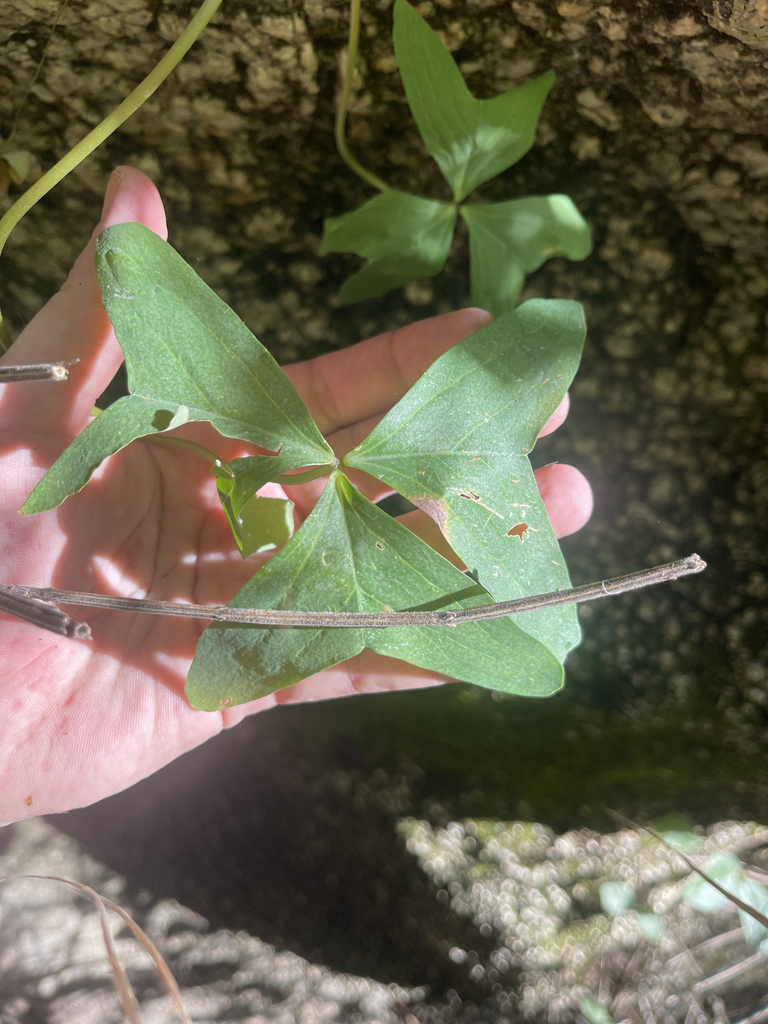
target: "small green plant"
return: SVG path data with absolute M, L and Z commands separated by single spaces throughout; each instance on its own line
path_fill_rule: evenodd
M 525 276 L 555 254 L 578 260 L 585 258 L 592 248 L 589 227 L 566 195 L 535 196 L 488 204 L 464 202 L 477 187 L 517 163 L 532 146 L 541 109 L 555 79 L 552 71 L 492 99 L 478 100 L 471 95 L 455 62 L 436 34 L 406 0 L 395 0 L 393 41 L 396 58 L 410 109 L 426 147 L 452 190 L 452 202 L 442 202 L 394 190 L 349 155 L 343 134 L 357 47 L 360 10 L 359 0 L 353 0 L 347 68 L 335 131 L 339 151 L 352 169 L 381 192 L 353 212 L 326 220 L 321 252 L 352 252 L 367 259 L 366 265 L 346 281 L 338 296 L 343 304 L 381 295 L 418 277 L 436 275 L 444 266 L 453 238 L 457 217 L 461 215 L 469 230 L 471 294 L 473 303 L 498 316 L 515 308 Z

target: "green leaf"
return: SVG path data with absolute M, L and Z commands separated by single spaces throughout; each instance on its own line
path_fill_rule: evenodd
M 410 109 L 426 146 L 453 190 L 453 199 L 458 202 L 481 183 L 497 175 L 518 161 L 532 146 L 541 109 L 554 81 L 552 70 L 517 88 L 488 100 L 477 100 L 471 94 L 457 66 L 437 35 L 406 0 L 396 0 L 394 14 L 394 49 Z
M 616 881 L 610 881 L 601 884 L 599 888 L 600 903 L 603 910 L 611 917 L 615 917 L 625 912 L 633 906 L 635 901 L 634 891 L 624 883 Z
M 654 827 L 666 844 L 680 852 L 687 854 L 695 853 L 704 842 L 703 838 L 694 832 L 691 819 L 684 815 L 673 812 L 654 821 Z
M 28 514 L 43 511 L 57 506 L 70 495 L 81 489 L 104 458 L 118 451 L 137 438 L 158 433 L 172 426 L 179 426 L 189 418 L 188 411 L 174 403 L 148 400 L 135 395 L 121 399 L 101 412 L 65 451 L 38 483 L 21 508 L 21 513 Z
M 659 945 L 665 933 L 665 924 L 662 918 L 653 913 L 638 913 L 636 919 L 636 925 L 639 933 L 646 941 L 653 945 Z
M 768 916 L 768 890 L 761 884 L 745 877 L 740 883 L 735 895 L 750 907 L 764 916 Z M 751 946 L 758 946 L 768 938 L 768 930 L 765 925 L 740 908 L 739 916 L 747 944 Z
M 532 300 L 467 338 L 440 357 L 362 443 L 343 462 L 372 474 L 430 514 L 437 522 L 449 543 L 496 601 L 505 600 L 570 587 L 567 570 L 536 485 L 528 458 L 539 432 L 564 395 L 578 366 L 585 333 L 582 309 L 577 303 L 563 300 Z M 574 605 L 516 615 L 514 621 L 547 645 L 561 661 L 581 637 Z
M 738 895 L 738 890 L 744 879 L 744 872 L 739 860 L 731 854 L 719 854 L 706 865 L 705 873 L 730 894 Z M 685 888 L 683 898 L 693 909 L 703 913 L 710 913 L 719 909 L 728 899 L 701 876 L 696 876 Z
M 609 1014 L 608 1010 L 596 1001 L 588 997 L 582 997 L 578 1004 L 579 1011 L 589 1024 L 616 1024 L 614 1018 Z
M 394 190 L 390 190 L 374 197 L 352 212 L 325 220 L 320 253 L 351 252 L 366 258 L 368 264 L 346 281 L 338 295 L 343 304 L 379 296 L 420 276 L 433 276 L 443 268 L 451 244 L 456 218 L 456 210 L 449 204 L 429 200 Z
M 536 270 L 550 257 L 565 256 L 574 260 L 584 259 L 591 250 L 591 234 L 588 226 L 570 199 L 563 194 L 541 197 L 532 197 L 494 204 L 461 206 L 460 211 L 469 229 L 472 303 L 498 316 L 515 308 L 526 274 Z
M 226 467 L 211 467 L 217 479 L 218 494 L 239 549 L 244 558 L 253 553 L 260 553 L 274 549 L 287 541 L 294 532 L 293 510 L 294 504 L 286 499 L 259 497 L 256 493 L 263 485 L 291 467 L 290 460 L 280 454 L 275 456 L 257 456 L 231 460 Z
M 295 506 L 290 500 L 256 495 L 237 503 L 236 507 L 226 489 L 226 481 L 218 480 L 219 496 L 241 553 L 244 558 L 254 553 L 264 553 L 281 546 L 293 535 L 294 529 L 293 510 Z
M 186 684 L 186 693 L 193 707 L 208 711 L 253 700 L 328 668 L 368 648 L 450 676 L 508 692 L 540 696 L 548 695 L 562 686 L 562 667 L 550 652 L 508 618 L 451 627 L 341 629 L 236 627 L 214 623 L 202 634 Z M 234 607 L 343 611 L 405 610 L 415 606 L 466 607 L 489 602 L 484 590 L 408 530 L 362 496 L 340 473 L 334 473 L 316 506 L 300 530 L 245 586 L 230 604 Z
M 168 244 L 143 225 L 127 223 L 108 228 L 97 241 L 96 266 L 104 305 L 126 359 L 130 396 L 119 400 L 94 421 L 73 441 L 28 498 L 21 511 L 36 512 L 53 507 L 83 487 L 99 463 L 135 438 L 171 429 L 187 421 L 208 421 L 223 435 L 239 438 L 268 449 L 282 451 L 282 469 L 334 462 L 333 454 L 287 376 L 234 312 L 210 289 Z

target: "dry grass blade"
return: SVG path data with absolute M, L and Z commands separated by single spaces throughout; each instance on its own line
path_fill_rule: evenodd
M 103 939 L 113 977 L 113 981 L 123 1013 L 129 1024 L 142 1024 L 141 1012 L 131 985 L 116 953 L 108 927 L 105 911 L 105 906 L 116 913 L 129 928 L 136 939 L 153 961 L 158 974 L 171 998 L 183 1024 L 192 1024 L 182 1000 L 178 986 L 165 961 L 151 940 L 124 909 L 86 885 L 62 877 L 32 874 L 21 874 L 0 878 L 0 883 L 24 878 L 56 881 L 92 899 L 97 907 Z

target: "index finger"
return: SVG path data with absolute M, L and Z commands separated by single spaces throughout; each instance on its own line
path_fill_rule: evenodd
M 482 309 L 467 308 L 411 324 L 352 346 L 283 368 L 300 394 L 321 431 L 328 434 L 386 412 L 400 399 L 438 357 L 462 340 L 492 321 L 493 317 Z
M 111 176 L 100 222 L 61 289 L 32 320 L 2 359 L 2 366 L 59 361 L 76 361 L 69 368 L 69 379 L 59 384 L 42 383 L 8 386 L 0 394 L 3 415 L 17 431 L 32 428 L 48 435 L 53 427 L 66 433 L 77 433 L 87 421 L 95 401 L 113 377 L 123 358 L 110 323 L 103 309 L 94 266 L 96 240 L 100 232 L 110 225 L 134 220 L 144 224 L 163 237 L 167 234 L 162 203 L 155 187 L 143 173 L 132 167 L 120 167 Z

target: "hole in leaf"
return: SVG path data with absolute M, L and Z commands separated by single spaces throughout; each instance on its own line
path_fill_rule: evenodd
M 172 419 L 173 419 L 174 413 L 169 410 L 160 409 L 156 412 L 152 422 L 153 428 L 159 431 L 163 431 L 167 430 Z
M 526 523 L 523 522 L 516 525 L 508 531 L 507 536 L 514 536 L 519 537 L 522 542 L 523 536 L 527 532 L 529 528 Z

